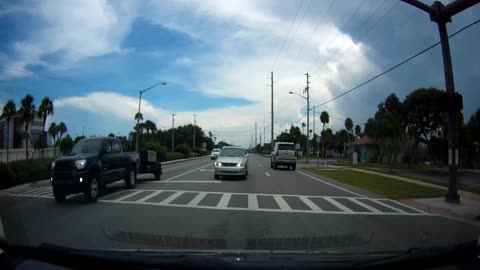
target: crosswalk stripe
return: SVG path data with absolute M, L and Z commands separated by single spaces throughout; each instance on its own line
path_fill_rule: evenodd
M 381 213 L 381 211 L 362 202 L 357 199 L 346 198 L 356 204 L 360 205 L 361 207 L 365 208 L 370 211 L 376 213 Z
M 353 212 L 351 209 L 341 204 L 335 200 L 331 198 L 327 197 L 324 197 L 325 201 L 326 200 L 330 203 L 344 212 L 348 213 Z
M 232 194 L 230 193 L 224 193 L 217 206 L 218 208 L 222 209 L 226 209 L 229 201 L 230 201 L 231 197 Z
M 324 210 L 319 207 L 305 196 L 298 196 L 300 200 L 308 206 L 312 211 L 317 212 L 325 212 Z
M 248 208 L 255 209 L 259 209 L 258 202 L 257 198 L 255 194 L 248 194 Z
M 207 191 L 165 190 L 154 190 L 136 189 L 134 190 L 124 190 L 115 192 L 103 198 L 99 198 L 99 202 L 129 204 L 152 205 L 160 206 L 181 207 L 220 210 L 245 211 L 255 211 L 285 213 L 305 213 L 328 214 L 340 214 L 347 215 L 351 214 L 372 215 L 407 215 L 411 216 L 428 215 L 434 215 L 408 206 L 396 201 L 383 198 L 371 198 L 326 196 L 295 195 L 248 193 L 235 193 Z M 12 196 L 21 196 L 43 198 L 53 198 L 52 188 L 38 188 L 19 194 L 11 193 Z M 240 207 L 229 207 L 233 195 L 247 197 L 247 205 Z M 217 194 L 221 195 L 217 205 L 199 205 L 199 203 L 209 195 Z M 259 208 L 259 195 L 269 199 L 279 207 L 274 209 L 270 208 Z M 331 211 L 325 210 L 313 200 L 320 198 L 335 207 L 337 210 Z M 297 203 L 302 203 L 307 206 L 300 209 L 292 208 L 285 196 L 294 198 L 298 198 Z M 170 196 L 162 196 L 164 201 L 147 201 L 165 192 Z M 187 196 L 182 198 L 176 203 L 171 203 L 185 194 Z M 134 196 L 139 197 L 139 200 L 126 200 Z M 74 195 L 69 197 L 70 200 L 82 197 Z M 375 208 L 370 202 L 375 204 L 385 208 Z M 351 209 L 352 203 L 359 206 Z M 356 209 L 359 207 L 369 212 Z M 188 202 L 186 198 L 191 198 Z
M 192 200 L 186 205 L 189 206 L 195 206 L 209 193 L 205 192 L 200 192 L 202 193 L 198 193 L 193 200 Z
M 273 195 L 273 197 L 278 205 L 282 210 L 287 210 L 289 211 L 293 209 L 288 205 L 288 203 L 283 199 L 284 198 L 278 195 Z
M 160 202 L 158 203 L 161 205 L 166 205 L 168 204 L 186 192 L 184 191 L 180 191 L 182 192 L 177 192 L 173 194 L 167 198 Z
M 127 194 L 126 195 L 113 200 L 111 201 L 121 201 L 135 195 L 141 193 L 139 192 L 144 192 L 141 190 L 136 190 L 138 191 L 131 192 Z
M 146 201 L 153 197 L 154 197 L 164 191 L 156 191 L 136 201 L 137 202 L 141 203 Z

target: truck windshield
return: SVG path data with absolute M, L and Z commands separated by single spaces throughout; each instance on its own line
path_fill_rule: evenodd
M 100 149 L 101 140 L 96 140 L 98 139 L 90 140 L 92 139 L 88 140 L 82 140 L 77 143 L 73 148 L 71 152 L 72 155 L 90 153 L 98 153 Z

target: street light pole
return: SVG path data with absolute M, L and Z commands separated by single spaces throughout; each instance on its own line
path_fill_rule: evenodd
M 309 77 L 310 77 L 308 73 L 304 74 L 306 75 L 307 81 L 307 85 L 305 89 L 307 96 L 307 140 L 306 145 L 307 149 L 306 160 L 307 165 L 309 162 L 309 155 L 310 151 L 309 144 Z
M 139 150 L 139 129 L 140 117 L 141 102 L 143 93 L 144 93 L 156 86 L 161 85 L 166 85 L 166 82 L 161 82 L 156 84 L 155 84 L 143 90 L 140 90 L 139 93 L 139 103 L 138 110 L 137 115 L 138 113 L 136 128 L 137 129 L 136 134 L 136 141 L 135 148 L 137 153 Z
M 192 150 L 193 154 L 193 157 L 195 157 L 195 151 L 194 153 L 195 147 L 195 135 L 196 119 L 196 114 L 192 115 L 194 116 L 193 134 L 193 146 Z
M 172 141 L 171 152 L 174 152 L 174 118 L 175 114 L 172 114 Z

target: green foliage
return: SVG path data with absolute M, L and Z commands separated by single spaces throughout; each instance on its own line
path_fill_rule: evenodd
M 74 145 L 74 143 L 70 135 L 68 135 L 60 141 L 60 151 L 65 155 L 70 152 Z
M 114 133 L 110 133 L 109 132 L 108 137 L 113 137 L 114 139 L 115 135 Z
M 168 152 L 166 155 L 166 160 L 169 161 L 174 160 L 181 159 L 185 158 L 183 154 L 184 153 L 172 152 Z
M 160 143 L 156 142 L 147 142 L 146 144 L 145 142 L 144 150 L 148 150 L 155 151 L 157 154 L 157 160 L 160 161 L 166 161 L 167 159 L 167 148 L 161 145 Z
M 15 181 L 15 175 L 13 171 L 9 165 L 3 162 L 0 162 L 0 189 L 3 189 L 8 188 L 14 185 Z
M 32 160 L 23 160 L 13 161 L 9 163 L 9 165 L 16 177 L 15 181 L 15 185 L 43 180 L 50 178 L 50 166 L 53 159 L 36 159 Z
M 185 158 L 187 158 L 191 156 L 191 149 L 188 145 L 184 144 L 180 144 L 175 147 L 175 152 L 178 152 L 183 154 Z
M 324 111 L 323 111 L 320 116 L 320 120 L 323 125 L 322 130 L 323 131 L 326 123 L 327 125 L 329 122 L 329 116 L 328 112 Z

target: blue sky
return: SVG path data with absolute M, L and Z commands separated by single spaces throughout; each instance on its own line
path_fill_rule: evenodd
M 426 14 L 396 0 L 322 1 L 263 1 L 78 1 L 73 4 L 62 1 L 14 1 L 0 4 L 0 104 L 11 98 L 18 103 L 25 94 L 32 93 L 37 103 L 46 95 L 54 100 L 56 114 L 47 121 L 65 121 L 72 136 L 80 134 L 84 128 L 86 135 L 105 135 L 111 132 L 126 136 L 134 124 L 133 116 L 138 108 L 138 91 L 161 81 L 168 82 L 145 93 L 141 112 L 161 129 L 171 127 L 171 114 L 176 113 L 176 125 L 193 123 L 193 114 L 198 114 L 197 123 L 207 131 L 212 131 L 217 137 L 239 145 L 248 145 L 255 122 L 269 134 L 270 105 L 269 74 L 274 71 L 275 99 L 275 134 L 294 123 L 301 124 L 306 107 L 303 99 L 287 93 L 292 90 L 298 92 L 305 86 L 305 73 L 310 72 L 312 105 L 324 101 L 362 82 L 437 41 L 439 32 Z M 376 105 L 393 91 L 401 98 L 418 87 L 444 87 L 440 48 L 435 48 L 396 70 L 351 93 L 319 109 L 328 111 L 332 117 L 329 126 L 335 130 L 343 127 L 343 120 L 348 116 L 361 126 L 376 110 Z M 480 23 L 451 39 L 456 88 L 463 94 L 466 120 L 479 106 L 480 55 L 473 53 L 480 45 Z M 448 28 L 451 33 L 480 18 L 480 7 L 477 5 L 454 17 Z M 316 130 L 321 130 L 317 115 Z M 371 27 L 388 12 L 375 27 Z M 358 40 L 370 28 L 370 32 Z

